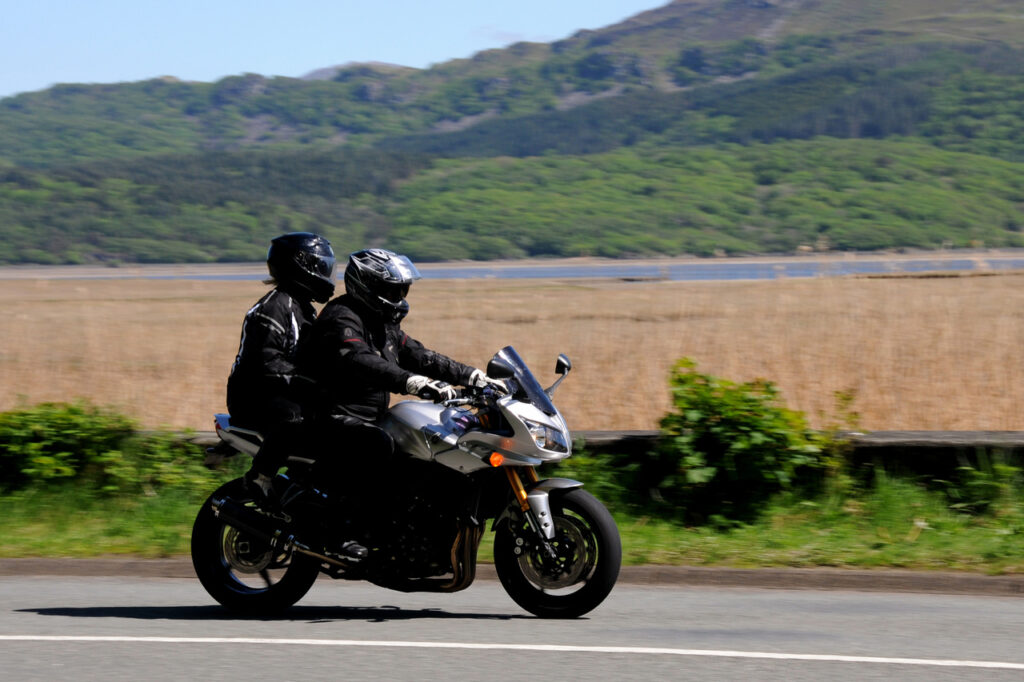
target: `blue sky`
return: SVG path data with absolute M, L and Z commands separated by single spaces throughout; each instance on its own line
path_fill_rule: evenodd
M 56 83 L 104 83 L 140 80 L 167 75 L 187 80 L 208 81 L 243 72 L 298 77 L 316 69 L 349 62 L 380 61 L 420 68 L 522 40 L 548 42 L 569 36 L 581 28 L 600 28 L 646 10 L 667 4 L 667 0 L 364 0 L 358 2 L 345 0 L 177 0 L 171 3 L 142 0 L 6 0 L 0 8 L 0 97 L 47 88 Z

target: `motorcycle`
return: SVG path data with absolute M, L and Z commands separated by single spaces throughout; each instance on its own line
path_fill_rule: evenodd
M 213 598 L 233 612 L 266 616 L 292 606 L 306 594 L 321 573 L 335 579 L 361 580 L 399 591 L 453 592 L 465 589 L 475 580 L 478 548 L 489 518 L 494 532 L 493 560 L 497 576 L 509 596 L 526 611 L 543 618 L 575 618 L 590 612 L 606 598 L 616 582 L 621 564 L 621 542 L 615 522 L 605 507 L 575 480 L 538 477 L 537 467 L 569 458 L 573 444 L 564 419 L 550 398 L 571 369 L 569 358 L 560 354 L 556 364 L 557 381 L 544 390 L 511 345 L 499 351 L 487 365 L 487 376 L 502 381 L 508 390 L 464 388 L 455 399 L 441 401 L 407 400 L 393 404 L 382 424 L 404 456 L 402 467 L 369 498 L 334 495 L 321 487 L 316 458 L 289 457 L 285 474 L 276 476 L 273 490 L 281 492 L 276 504 L 258 503 L 241 478 L 228 482 L 212 493 L 196 516 L 191 541 L 192 562 L 200 582 Z M 217 457 L 258 452 L 261 434 L 232 425 L 229 415 L 217 414 Z M 335 550 L 342 539 L 357 539 L 369 552 L 357 561 Z

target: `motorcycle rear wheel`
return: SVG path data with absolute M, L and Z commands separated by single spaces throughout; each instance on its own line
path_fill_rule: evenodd
M 293 552 L 283 552 L 274 549 L 264 542 L 226 524 L 214 514 L 210 499 L 228 497 L 240 504 L 251 504 L 252 500 L 240 478 L 220 486 L 203 505 L 194 523 L 191 542 L 192 562 L 198 578 L 208 593 L 220 604 L 234 612 L 246 615 L 273 615 L 295 604 L 310 590 L 319 573 L 319 565 L 316 560 Z
M 500 526 L 495 536 L 494 557 L 497 574 L 505 590 L 514 601 L 530 613 L 543 618 L 574 618 L 584 615 L 599 605 L 609 594 L 617 579 L 621 563 L 621 542 L 614 520 L 601 502 L 585 491 L 579 488 L 551 495 L 550 503 L 555 529 L 555 538 L 552 545 L 558 556 L 553 559 L 527 539 L 533 537 L 533 531 L 524 522 L 520 525 L 507 523 Z

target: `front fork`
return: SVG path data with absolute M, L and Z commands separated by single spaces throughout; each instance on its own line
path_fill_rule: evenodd
M 542 502 L 536 498 L 531 500 L 518 470 L 522 469 L 528 482 L 535 485 L 539 479 L 534 467 L 506 467 L 505 471 L 514 495 L 528 523 L 538 537 L 539 544 L 551 559 L 557 559 L 557 554 L 550 541 L 554 539 L 554 529 L 551 519 L 550 506 L 545 492 Z
M 505 467 L 505 471 L 514 495 L 524 515 L 548 554 L 554 556 L 555 552 L 550 543 L 555 537 L 555 527 L 550 505 L 549 493 L 553 490 L 581 487 L 581 482 L 558 478 L 541 481 L 534 467 Z M 528 482 L 524 485 L 523 478 Z
M 521 470 L 528 483 L 532 485 L 538 483 L 539 479 L 535 467 L 506 467 L 505 471 L 514 495 L 533 530 L 541 537 L 549 541 L 554 538 L 554 528 L 547 494 L 532 497 L 527 491 L 519 472 Z

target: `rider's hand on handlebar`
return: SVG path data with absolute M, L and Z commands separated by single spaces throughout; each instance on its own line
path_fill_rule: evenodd
M 416 395 L 421 398 L 438 402 L 455 399 L 459 394 L 454 387 L 443 382 L 431 379 L 421 375 L 411 375 L 407 381 L 406 388 L 406 393 Z
M 503 381 L 490 378 L 481 369 L 473 369 L 466 386 L 477 388 L 483 388 L 490 387 L 502 393 L 507 393 L 508 389 L 506 385 Z

